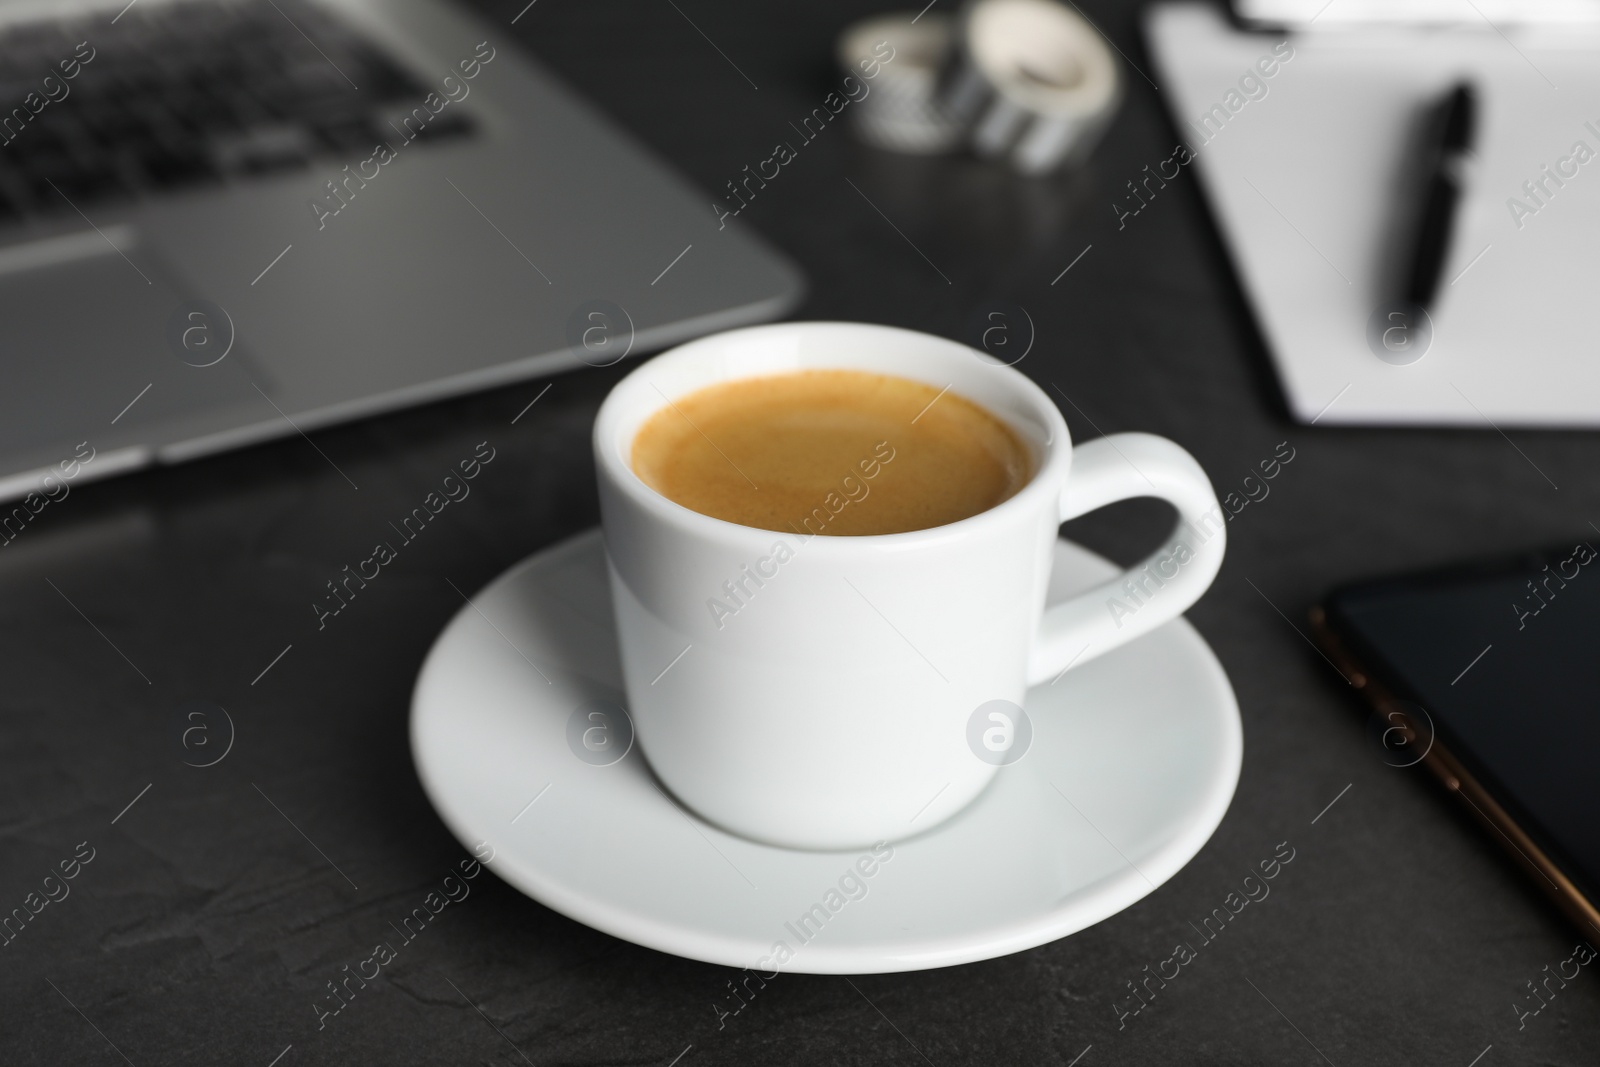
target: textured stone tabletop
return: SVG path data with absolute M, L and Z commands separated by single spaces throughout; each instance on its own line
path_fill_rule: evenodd
M 1350 691 L 1296 630 L 1320 592 L 1343 579 L 1567 540 L 1595 521 L 1600 438 L 1578 433 L 1313 429 L 1289 423 L 1193 174 L 1186 171 L 1120 227 L 1113 201 L 1175 141 L 1156 87 L 1130 70 L 1125 108 L 1084 173 L 1031 182 L 964 158 L 886 157 L 827 130 L 740 217 L 803 265 L 813 288 L 795 317 L 882 322 L 961 338 L 990 307 L 1026 307 L 1037 336 L 1020 369 L 1056 395 L 1076 438 L 1146 429 L 1184 444 L 1226 494 L 1286 443 L 1295 458 L 1230 525 L 1228 559 L 1214 588 L 1188 615 L 1232 676 L 1246 731 L 1243 775 L 1227 819 L 1190 866 L 1129 910 L 1071 937 L 1002 959 L 928 972 L 843 978 L 784 975 L 735 1002 L 729 969 L 670 957 L 598 933 L 532 902 L 474 863 L 430 809 L 414 774 L 406 734 L 409 695 L 422 655 L 468 594 L 527 555 L 598 522 L 588 435 L 599 402 L 628 366 L 556 376 L 254 449 L 75 489 L 0 551 L 0 911 L 28 914 L 0 948 L 0 1062 L 7 1064 L 881 1064 L 1550 1064 L 1593 1063 L 1600 1044 L 1600 980 L 1586 967 L 1534 1015 L 1527 989 L 1572 956 L 1579 937 L 1421 770 L 1386 766 Z M 506 1 L 480 5 L 505 47 L 526 47 L 705 190 L 720 189 L 830 89 L 832 39 L 862 9 L 838 2 L 748 5 L 716 0 Z M 465 497 L 450 503 L 338 612 L 320 620 L 313 603 L 461 462 L 491 452 Z M 1066 533 L 1124 564 L 1153 546 L 1167 519 L 1158 505 L 1132 502 L 1072 524 Z M 1084 1 L 1085 11 L 1151 76 L 1132 8 Z M 1148 1002 L 1129 985 L 1170 962 L 1182 942 L 1192 955 Z M 1267 893 L 1246 894 L 1246 874 L 1288 855 Z M 376 967 L 380 975 L 336 1002 L 329 984 Z M 1213 940 L 1196 929 L 1217 908 L 1233 914 Z M 398 928 L 420 906 L 432 920 Z

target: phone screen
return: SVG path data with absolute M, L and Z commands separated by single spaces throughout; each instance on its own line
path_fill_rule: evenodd
M 1371 673 L 1401 697 L 1422 706 L 1437 737 L 1592 902 L 1600 902 L 1600 620 L 1600 555 L 1588 541 L 1499 563 L 1347 586 L 1331 595 L 1326 606 L 1329 623 Z

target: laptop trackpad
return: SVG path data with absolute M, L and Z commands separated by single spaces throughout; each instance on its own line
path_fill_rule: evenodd
M 142 446 L 153 449 L 202 434 L 212 427 L 259 419 L 271 410 L 251 382 L 270 393 L 272 388 L 246 354 L 226 313 L 190 300 L 171 282 L 175 275 L 150 247 L 139 245 L 123 230 L 120 252 L 92 231 L 86 236 L 8 247 L 0 277 L 0 321 L 5 323 L 5 385 L 0 392 L 0 454 L 7 458 L 0 476 L 55 463 L 72 455 L 75 444 L 86 440 L 98 451 Z M 74 255 L 56 255 L 65 246 Z

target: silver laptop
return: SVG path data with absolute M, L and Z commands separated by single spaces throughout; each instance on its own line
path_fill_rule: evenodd
M 48 473 L 83 480 L 197 456 L 407 405 L 587 364 L 605 365 L 709 331 L 780 317 L 800 300 L 799 271 L 745 230 L 718 221 L 711 196 L 691 188 L 518 50 L 509 27 L 486 24 L 436 0 L 122 0 L 112 3 L 0 0 L 0 499 L 24 496 Z

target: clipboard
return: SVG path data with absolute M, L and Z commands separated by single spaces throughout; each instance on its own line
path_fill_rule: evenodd
M 1133 179 L 1151 189 L 1148 175 L 1196 170 L 1297 421 L 1322 424 L 1567 427 L 1600 427 L 1600 30 L 1588 25 L 1495 27 L 1484 21 L 1445 26 L 1341 28 L 1290 35 L 1239 30 L 1212 6 L 1169 2 L 1146 9 L 1144 27 L 1160 90 L 1190 157 L 1176 151 Z M 1421 111 L 1463 77 L 1475 83 L 1481 105 L 1476 150 L 1435 304 L 1424 319 L 1395 325 L 1392 278 L 1413 206 L 1407 180 Z M 1155 208 L 1129 197 L 1116 210 Z M 1119 218 L 1124 229 L 1139 225 L 1133 214 Z

